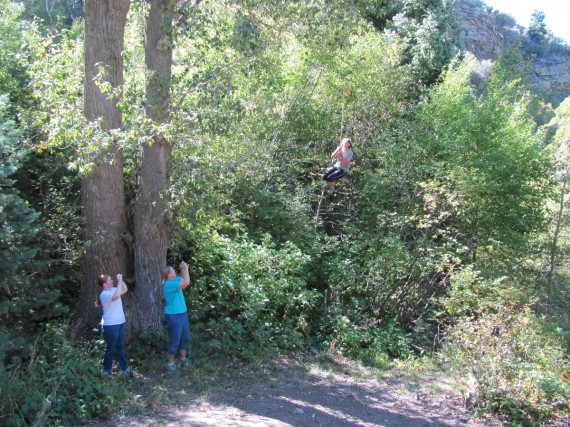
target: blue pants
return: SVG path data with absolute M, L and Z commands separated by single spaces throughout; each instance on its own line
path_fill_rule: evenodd
M 348 171 L 333 166 L 327 170 L 323 176 L 323 180 L 330 182 L 336 181 L 348 175 Z
M 188 312 L 176 314 L 166 314 L 165 317 L 168 330 L 168 337 L 167 354 L 172 355 L 176 354 L 177 350 L 186 350 L 190 339 Z
M 121 370 L 124 371 L 128 368 L 128 361 L 127 361 L 124 347 L 125 333 L 125 323 L 115 325 L 103 326 L 103 333 L 106 344 L 106 347 L 104 355 L 103 366 L 104 371 L 111 372 L 114 357 L 116 354 Z

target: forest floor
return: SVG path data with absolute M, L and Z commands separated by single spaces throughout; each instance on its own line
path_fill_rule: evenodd
M 441 371 L 437 374 L 427 373 L 419 375 L 393 373 L 394 369 L 382 372 L 357 365 L 350 361 L 333 359 L 325 363 L 303 360 L 281 359 L 262 366 L 231 366 L 232 374 L 213 371 L 209 381 L 203 381 L 208 370 L 200 367 L 201 372 L 196 376 L 191 367 L 152 378 L 138 374 L 132 380 L 134 389 L 140 390 L 136 410 L 130 405 L 129 415 L 115 416 L 93 426 L 102 427 L 122 426 L 127 427 L 229 426 L 250 427 L 316 426 L 333 427 L 339 426 L 434 427 L 479 427 L 512 425 L 491 417 L 474 417 L 471 410 L 465 409 L 461 389 L 465 392 L 467 386 Z M 548 424 L 549 426 L 566 427 L 570 425 L 570 419 Z M 172 391 L 177 392 L 173 402 Z

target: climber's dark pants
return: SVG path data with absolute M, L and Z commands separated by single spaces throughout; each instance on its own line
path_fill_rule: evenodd
M 348 175 L 348 171 L 333 166 L 327 170 L 323 176 L 323 180 L 329 182 L 337 181 L 338 180 Z

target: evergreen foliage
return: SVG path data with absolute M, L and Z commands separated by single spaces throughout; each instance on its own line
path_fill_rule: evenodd
M 435 82 L 445 67 L 458 51 L 459 43 L 459 27 L 455 0 L 432 0 L 419 2 L 415 0 L 403 0 L 400 11 L 394 16 L 391 27 L 402 40 L 402 63 L 409 65 L 410 71 L 417 82 L 421 85 L 429 85 Z
M 21 143 L 21 135 L 12 120 L 6 119 L 6 97 L 0 97 L 0 153 L 2 161 L 2 167 L 0 171 L 0 224 L 2 225 L 0 233 L 0 317 L 3 333 L 33 328 L 34 323 L 55 317 L 66 310 L 58 301 L 60 292 L 57 288 L 57 281 L 46 277 L 42 274 L 45 269 L 45 262 L 35 257 L 38 252 L 39 225 L 37 222 L 38 214 L 22 199 L 13 187 L 14 182 L 9 178 L 19 166 L 26 153 L 18 147 Z
M 544 12 L 536 10 L 532 13 L 530 23 L 528 29 L 528 35 L 531 40 L 536 43 L 543 43 L 547 41 L 548 35 L 548 30 L 544 21 L 545 17 Z

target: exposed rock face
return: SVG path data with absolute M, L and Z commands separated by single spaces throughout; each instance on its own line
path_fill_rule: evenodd
M 505 47 L 520 44 L 525 57 L 532 58 L 534 75 L 533 80 L 536 87 L 545 91 L 550 94 L 549 98 L 556 105 L 570 95 L 570 48 L 554 44 L 536 46 L 526 35 L 526 28 L 516 23 L 513 18 L 498 11 L 494 11 L 479 0 L 458 0 L 458 10 L 462 27 L 461 38 L 465 50 L 472 53 L 479 61 L 484 62 L 494 61 Z
M 504 47 L 508 47 L 520 40 L 524 37 L 525 28 L 519 25 L 512 19 L 495 11 L 491 12 L 489 8 L 483 3 L 477 0 L 460 0 L 458 3 L 458 9 L 462 28 L 461 37 L 465 49 L 475 55 L 479 60 L 496 59 Z
M 554 93 L 558 95 L 557 104 L 564 100 L 566 97 L 570 96 L 570 53 L 561 54 L 552 53 L 537 57 L 534 62 L 534 70 L 536 77 L 536 82 L 539 87 L 551 89 Z

